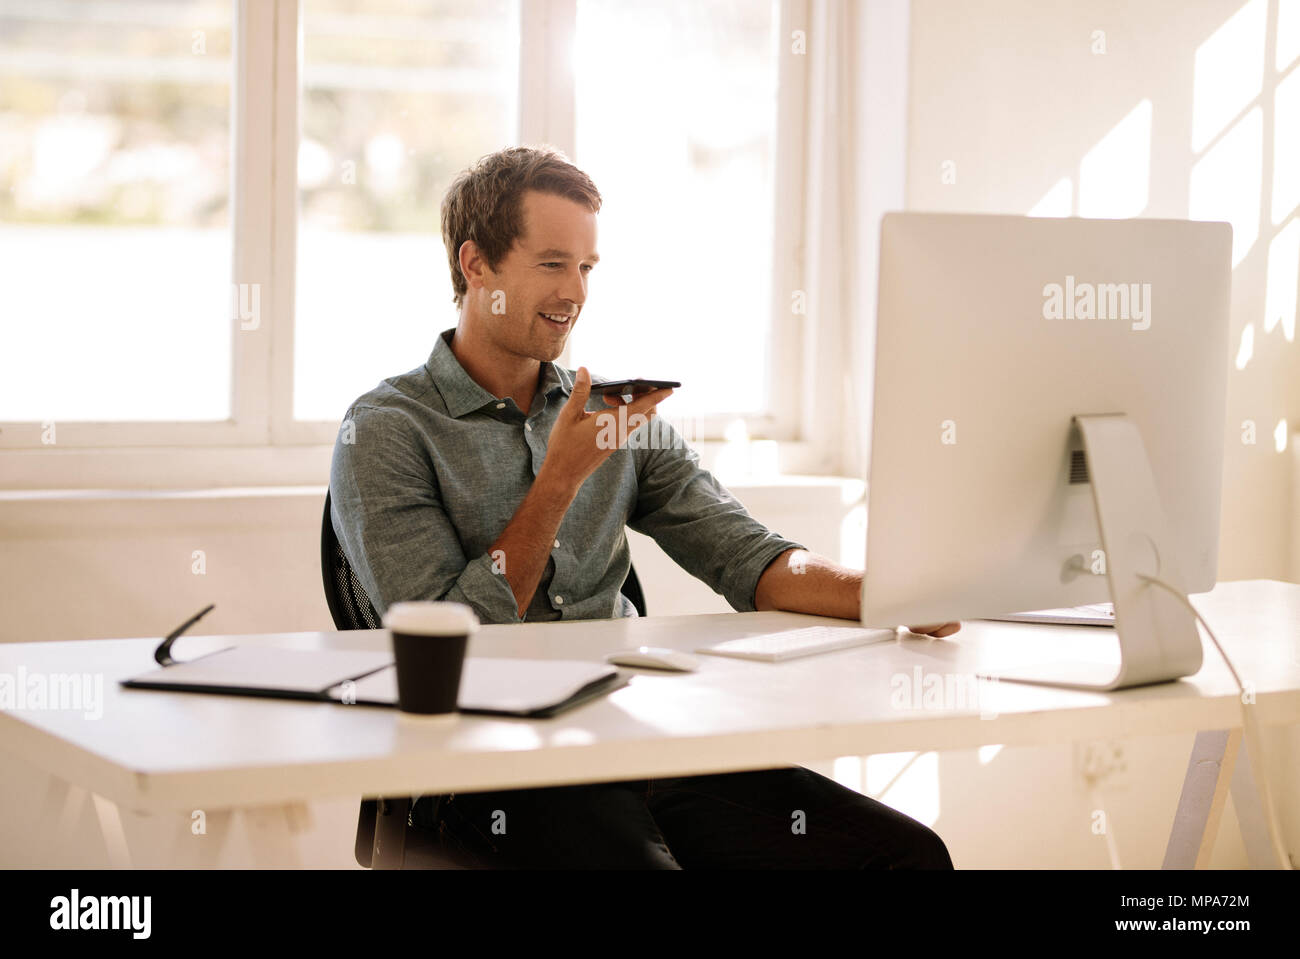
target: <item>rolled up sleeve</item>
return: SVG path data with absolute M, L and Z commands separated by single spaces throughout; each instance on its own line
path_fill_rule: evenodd
M 468 558 L 445 511 L 432 464 L 417 435 L 401 412 L 379 407 L 355 407 L 350 410 L 334 450 L 330 482 L 334 524 L 342 549 L 380 616 L 396 601 L 443 600 L 469 604 L 483 623 L 520 622 L 516 600 L 506 577 L 498 572 L 490 553 Z
M 639 487 L 636 507 L 628 525 L 637 531 L 652 537 L 677 564 L 721 594 L 736 611 L 754 611 L 757 583 L 770 563 L 785 551 L 806 547 L 769 530 L 752 517 L 732 494 L 724 488 L 710 472 L 699 466 L 699 457 L 666 421 L 658 418 L 645 429 L 654 448 L 637 450 Z

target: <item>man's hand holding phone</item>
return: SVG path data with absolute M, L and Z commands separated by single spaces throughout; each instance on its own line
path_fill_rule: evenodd
M 592 391 L 590 372 L 581 366 L 576 374 L 572 392 L 550 432 L 546 456 L 538 476 L 540 481 L 546 473 L 546 479 L 575 495 L 582 484 L 616 449 L 606 444 L 597 441 L 605 426 L 602 413 L 585 410 Z M 606 405 L 613 407 L 626 406 L 628 421 L 636 414 L 642 414 L 648 423 L 657 413 L 657 404 L 672 394 L 672 388 L 660 388 L 637 394 L 628 402 L 618 393 L 603 396 Z

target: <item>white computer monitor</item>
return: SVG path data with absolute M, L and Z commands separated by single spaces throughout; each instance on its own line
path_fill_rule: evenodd
M 1231 227 L 1225 223 L 1154 220 L 1053 219 L 997 215 L 903 213 L 886 215 L 882 223 L 862 612 L 865 625 L 938 622 L 1112 601 L 1123 656 L 1117 672 L 1070 662 L 1025 679 L 1063 685 L 1114 688 L 1190 675 L 1201 667 L 1201 646 L 1191 613 L 1173 596 L 1140 577 L 1157 575 L 1188 593 L 1208 591 L 1216 581 L 1228 369 Z

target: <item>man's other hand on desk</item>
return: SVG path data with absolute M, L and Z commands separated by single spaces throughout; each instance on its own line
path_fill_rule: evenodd
M 862 571 L 847 568 L 806 550 L 788 550 L 781 554 L 769 565 L 760 578 L 755 591 L 755 608 L 760 611 L 779 610 L 855 620 L 859 619 L 861 607 Z M 907 627 L 912 633 L 942 638 L 956 633 L 962 627 L 959 622 Z
M 960 622 L 951 622 L 942 624 L 922 626 L 912 626 L 906 627 L 913 633 L 932 636 L 938 638 L 946 637 L 960 630 L 961 626 Z

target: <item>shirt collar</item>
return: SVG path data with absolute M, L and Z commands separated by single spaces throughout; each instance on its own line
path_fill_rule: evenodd
M 494 405 L 501 401 L 471 378 L 454 355 L 450 345 L 455 327 L 442 332 L 437 338 L 426 367 L 451 416 L 457 418 L 490 404 Z M 573 374 L 548 361 L 541 364 L 538 392 L 548 398 L 557 391 L 567 396 L 572 390 Z

